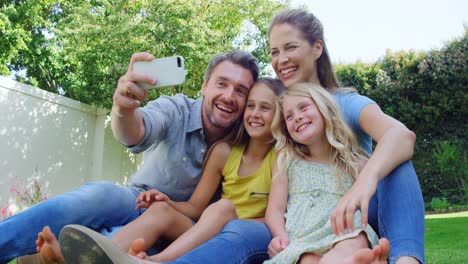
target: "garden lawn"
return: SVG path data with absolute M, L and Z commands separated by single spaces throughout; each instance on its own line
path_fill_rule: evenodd
M 425 246 L 426 262 L 429 264 L 441 264 L 464 263 L 468 263 L 468 253 L 467 249 L 468 245 L 468 211 L 456 213 L 431 215 L 426 216 L 425 231 Z
M 468 245 L 468 211 L 455 213 L 443 214 L 427 215 L 425 223 L 425 246 L 426 262 L 429 264 L 443 264 L 464 263 L 468 263 L 468 253 L 467 249 Z M 16 260 L 14 260 L 8 264 L 16 264 Z

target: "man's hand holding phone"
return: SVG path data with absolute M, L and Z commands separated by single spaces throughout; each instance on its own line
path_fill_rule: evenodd
M 114 93 L 113 100 L 113 108 L 118 111 L 118 115 L 125 115 L 125 112 L 131 112 L 140 106 L 141 102 L 144 101 L 148 93 L 148 91 L 140 87 L 137 83 L 144 83 L 150 85 L 155 85 L 157 82 L 157 80 L 150 76 L 142 73 L 138 73 L 134 71 L 134 64 L 138 62 L 149 62 L 154 59 L 153 55 L 145 52 L 140 53 L 136 53 L 132 55 L 128 69 L 126 73 L 119 79 L 117 87 Z
M 114 135 L 121 143 L 128 146 L 136 144 L 143 138 L 145 130 L 141 114 L 137 110 L 148 94 L 148 90 L 143 89 L 136 83 L 145 83 L 153 85 L 158 81 L 144 74 L 139 74 L 134 72 L 134 63 L 141 61 L 152 61 L 154 58 L 150 53 L 136 53 L 132 55 L 127 72 L 119 79 L 118 84 L 113 96 L 113 104 L 111 114 L 111 124 Z
M 145 89 L 149 89 L 177 85 L 181 84 L 185 81 L 186 71 L 184 65 L 184 59 L 180 56 L 170 56 L 172 57 L 158 58 L 153 60 L 149 62 L 147 61 L 139 61 L 134 63 L 133 69 L 135 73 L 141 74 L 145 74 L 157 80 L 157 83 L 153 85 L 150 85 L 146 83 L 139 83 L 139 86 Z
M 118 84 L 113 96 L 113 105 L 111 113 L 111 123 L 114 134 L 124 145 L 133 145 L 139 142 L 144 135 L 144 126 L 141 114 L 135 110 L 139 108 L 141 104 L 145 99 L 148 93 L 148 89 L 166 86 L 181 84 L 185 79 L 186 72 L 184 66 L 184 61 L 182 57 L 176 56 L 158 59 L 154 59 L 154 56 L 146 52 L 132 54 L 127 72 L 119 79 Z
M 129 67 L 125 75 L 120 78 L 116 91 L 114 94 L 114 105 L 117 105 L 121 110 L 125 109 L 132 110 L 136 109 L 147 96 L 147 89 L 164 87 L 166 86 L 179 85 L 185 81 L 186 72 L 183 58 L 179 56 L 175 56 L 155 59 L 150 53 L 137 53 L 132 55 Z

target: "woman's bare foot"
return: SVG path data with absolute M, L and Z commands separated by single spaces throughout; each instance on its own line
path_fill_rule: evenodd
M 65 260 L 61 252 L 59 244 L 54 234 L 53 234 L 48 226 L 45 226 L 42 231 L 38 233 L 38 238 L 36 241 L 37 251 L 40 255 L 41 263 L 47 264 L 48 263 L 65 263 Z
M 386 238 L 382 238 L 379 240 L 379 244 L 372 249 L 362 249 L 358 251 L 353 255 L 347 258 L 343 262 L 343 264 L 387 264 L 387 259 L 389 254 L 390 248 L 389 242 Z

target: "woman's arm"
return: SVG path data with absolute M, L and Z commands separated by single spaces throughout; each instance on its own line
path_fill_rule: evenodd
M 379 180 L 387 175 L 400 164 L 412 158 L 414 152 L 414 148 L 416 140 L 416 135 L 399 121 L 383 113 L 378 105 L 374 104 L 368 104 L 361 112 L 359 119 L 360 127 L 377 143 L 374 151 L 371 157 L 359 175 L 359 178 L 366 178 L 373 177 Z
M 376 141 L 376 146 L 372 155 L 360 172 L 356 181 L 352 187 L 340 201 L 331 217 L 332 225 L 336 234 L 343 234 L 346 227 L 354 231 L 353 221 L 354 213 L 357 209 L 361 210 L 363 226 L 367 225 L 369 201 L 376 190 L 378 182 L 399 165 L 412 157 L 416 138 L 415 134 L 400 122 L 382 112 L 379 106 L 375 104 L 369 104 L 363 108 L 359 117 L 359 121 L 360 127 Z

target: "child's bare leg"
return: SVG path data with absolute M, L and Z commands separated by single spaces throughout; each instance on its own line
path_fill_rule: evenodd
M 316 264 L 320 262 L 321 257 L 317 255 L 310 253 L 306 253 L 302 255 L 301 256 L 298 262 L 300 264 Z
M 229 199 L 222 199 L 217 202 L 207 207 L 196 224 L 172 243 L 163 251 L 149 258 L 154 261 L 163 262 L 173 260 L 187 253 L 193 249 L 207 241 L 219 233 L 222 229 L 229 221 L 237 218 L 235 207 Z
M 123 227 L 112 239 L 121 249 L 127 252 L 129 251 L 131 243 L 138 238 L 143 238 L 145 242 L 143 250 L 145 251 L 150 248 L 162 237 L 166 237 L 169 239 L 174 240 L 194 225 L 190 219 L 173 208 L 165 202 L 155 202 L 140 216 L 136 219 Z
M 369 243 L 366 236 L 364 232 L 362 232 L 356 237 L 352 238 L 341 241 L 335 244 L 333 248 L 323 256 L 320 262 L 322 264 L 329 263 L 333 264 L 334 263 L 339 263 L 347 257 L 351 256 L 360 249 L 369 248 Z
M 48 226 L 45 226 L 42 231 L 38 233 L 38 238 L 36 241 L 37 251 L 39 252 L 41 263 L 65 263 L 64 257 L 61 252 L 59 244 L 54 234 L 53 234 Z
M 343 264 L 386 264 L 390 249 L 390 245 L 388 240 L 384 238 L 379 240 L 379 244 L 372 249 L 367 248 L 358 250 L 356 253 L 351 256 L 346 258 L 343 262 Z

